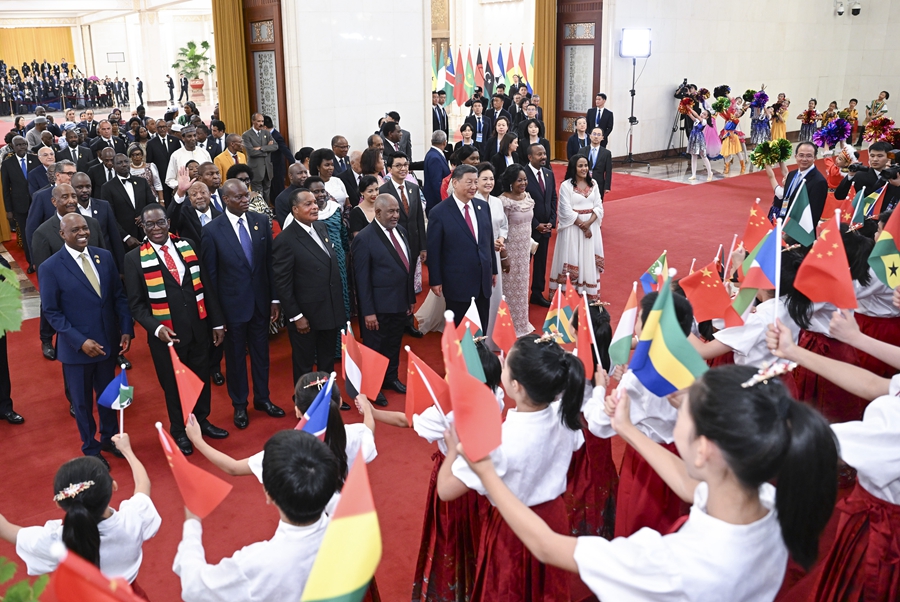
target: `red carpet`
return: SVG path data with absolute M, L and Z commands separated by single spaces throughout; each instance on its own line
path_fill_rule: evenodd
M 694 256 L 700 263 L 711 260 L 719 243 L 729 244 L 733 233 L 743 231 L 749 207 L 755 197 L 770 195 L 764 174 L 754 174 L 696 186 L 669 185 L 669 190 L 632 197 L 608 206 L 603 224 L 607 271 L 602 278 L 602 294 L 616 323 L 632 284 L 664 249 L 668 249 L 670 265 L 684 274 Z M 27 418 L 19 428 L 0 423 L 5 453 L 4 492 L 0 512 L 15 524 L 32 525 L 63 516 L 51 500 L 53 475 L 61 463 L 79 454 L 80 444 L 74 423 L 67 413 L 59 364 L 45 361 L 40 354 L 37 319 L 26 321 L 22 332 L 10 334 L 10 365 L 16 409 Z M 379 425 L 376 434 L 379 456 L 368 468 L 382 529 L 384 555 L 376 574 L 384 601 L 404 600 L 409 597 L 421 530 L 425 494 L 433 448 L 411 432 Z M 139 582 L 154 601 L 179 599 L 179 583 L 171 568 L 184 521 L 181 501 L 152 425 L 165 417 L 164 403 L 148 351 L 145 332 L 139 333 L 129 357 L 135 366 L 128 376 L 135 389 L 135 404 L 126 411 L 125 428 L 131 434 L 138 457 L 146 464 L 153 483 L 153 498 L 164 520 L 159 535 L 146 543 Z M 272 536 L 279 516 L 274 508 L 265 505 L 262 488 L 253 477 L 225 478 L 236 487 L 223 504 L 204 521 L 207 561 L 215 562 L 243 546 Z M 251 425 L 240 433 L 231 423 L 231 407 L 224 387 L 213 387 L 212 423 L 230 429 L 232 436 L 214 445 L 239 459 L 259 451 L 272 432 L 294 426 L 293 418 L 273 419 L 251 410 Z M 291 407 L 290 346 L 284 333 L 271 339 L 271 399 L 287 410 Z M 431 333 L 422 339 L 403 341 L 440 372 L 439 334 Z M 113 496 L 113 506 L 132 493 L 133 484 L 126 462 L 113 458 L 109 459 L 120 490 Z M 403 397 L 388 391 L 391 410 L 403 410 Z M 532 323 L 540 328 L 546 310 L 532 306 Z M 14 547 L 0 542 L 0 555 L 15 559 Z M 191 462 L 215 472 L 210 463 L 195 453 Z M 344 412 L 345 421 L 358 421 L 356 414 Z M 654 182 L 634 176 L 628 181 Z
M 646 177 L 614 172 L 612 179 L 612 188 L 604 200 L 605 203 L 662 191 L 670 190 L 686 186 L 686 184 L 653 179 Z M 551 166 L 558 185 L 564 180 L 567 165 L 562 163 L 552 163 Z

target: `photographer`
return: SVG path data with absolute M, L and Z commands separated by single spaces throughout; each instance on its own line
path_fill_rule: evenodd
M 898 166 L 890 167 L 891 161 L 889 154 L 893 152 L 892 145 L 886 142 L 880 141 L 869 146 L 869 166 L 867 167 L 860 163 L 851 164 L 848 168 L 848 173 L 835 190 L 835 198 L 842 201 L 848 197 L 851 185 L 857 193 L 864 188 L 867 194 L 877 191 L 887 183 L 887 187 L 881 205 L 873 210 L 875 214 L 893 209 L 900 200 L 900 178 L 898 178 Z
M 694 84 L 689 84 L 686 77 L 682 83 L 676 90 L 674 97 L 679 100 L 686 98 L 692 98 L 694 102 L 693 107 L 694 111 L 698 113 L 702 110 L 697 97 L 698 87 Z M 685 134 L 688 137 L 693 126 L 693 121 L 689 115 L 686 114 L 681 116 L 682 124 L 681 128 Z

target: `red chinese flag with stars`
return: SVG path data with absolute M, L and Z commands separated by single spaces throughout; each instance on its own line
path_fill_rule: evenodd
M 566 283 L 565 296 L 566 302 L 569 306 L 574 314 L 582 300 L 582 299 L 571 282 L 570 275 L 567 271 L 566 276 Z
M 184 365 L 179 358 L 173 346 L 169 345 L 170 356 L 178 390 L 184 420 L 186 425 L 200 395 L 204 387 L 203 381 L 191 370 Z
M 577 355 L 584 365 L 585 377 L 588 380 L 592 380 L 594 373 L 594 362 L 592 354 L 592 325 L 589 314 L 589 310 L 584 303 L 580 303 L 577 310 L 578 316 L 577 345 Z
M 814 302 L 828 302 L 840 309 L 853 309 L 857 307 L 857 301 L 854 290 L 853 282 L 841 234 L 835 222 L 834 227 L 823 229 L 799 268 L 794 281 L 795 288 Z
M 679 280 L 680 284 L 693 308 L 695 317 L 698 322 L 720 318 L 724 318 L 726 327 L 743 325 L 743 321 L 732 306 L 732 300 L 725 290 L 718 273 L 718 260 L 714 261 L 708 265 Z
M 449 391 L 448 383 L 442 378 L 422 360 L 407 348 L 408 354 L 408 372 L 405 412 L 408 423 L 412 426 L 414 414 L 419 414 L 437 402 L 440 411 L 445 414 L 451 410 Z
M 766 211 L 761 209 L 758 201 L 751 207 L 748 222 L 743 235 L 742 242 L 743 247 L 748 253 L 753 250 L 769 231 L 773 229 L 772 225 L 767 218 Z
M 504 354 L 508 354 L 510 349 L 517 339 L 515 329 L 512 320 L 510 310 L 504 297 L 499 304 L 498 311 L 491 337 L 494 343 L 502 350 Z
M 163 429 L 161 423 L 156 423 L 161 445 L 173 474 L 185 505 L 191 512 L 202 519 L 209 515 L 225 498 L 232 489 L 232 485 L 197 466 L 191 465 L 174 442 L 170 434 Z
M 65 552 L 65 556 L 51 576 L 44 594 L 40 598 L 45 601 L 68 602 L 140 602 L 144 599 L 136 595 L 127 581 L 121 577 L 111 578 L 107 577 L 93 564 L 71 552 Z

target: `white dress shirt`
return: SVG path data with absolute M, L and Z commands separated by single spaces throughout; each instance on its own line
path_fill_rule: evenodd
M 768 348 L 766 342 L 767 327 L 774 322 L 776 307 L 778 312 L 777 319 L 790 330 L 793 342 L 797 343 L 799 336 L 800 328 L 789 314 L 787 298 L 783 296 L 781 302 L 776 304 L 774 297 L 765 301 L 756 306 L 755 311 L 749 314 L 745 320 L 743 325 L 730 327 L 718 331 L 713 335 L 716 339 L 732 348 L 734 352 L 734 364 L 739 365 L 747 365 L 759 368 L 765 363 L 774 363 L 777 359 Z
M 792 181 L 798 182 L 794 188 L 794 194 L 798 190 L 801 183 L 798 179 L 804 179 L 809 172 L 816 168 L 814 164 L 808 169 L 802 171 L 798 171 L 797 174 Z M 783 200 L 786 189 L 785 187 L 780 185 L 775 187 L 775 196 L 778 198 Z
M 87 207 L 83 207 L 79 202 L 77 206 L 79 212 L 82 216 L 89 217 L 93 217 L 91 202 L 89 199 Z
M 238 220 L 243 219 L 243 227 L 250 236 L 251 233 L 249 227 L 249 221 L 247 218 L 247 213 L 245 213 L 241 216 L 238 216 L 229 211 L 224 211 L 225 214 L 230 222 L 238 241 L 240 241 L 240 235 L 239 228 L 242 226 L 238 224 Z
M 209 207 L 205 213 L 195 209 L 197 215 L 202 228 L 209 223 L 213 219 L 212 212 Z M 207 220 L 204 224 L 204 217 Z
M 64 246 L 78 266 L 83 270 L 84 270 L 81 258 L 83 256 L 88 259 L 88 263 L 91 267 L 99 284 L 100 278 L 99 272 L 94 264 L 93 259 L 89 256 L 87 246 L 83 252 L 77 251 L 66 244 Z M 101 292 L 102 290 L 102 282 L 101 284 Z
M 472 222 L 476 241 L 478 240 L 478 222 L 475 215 L 476 209 L 471 200 L 468 204 L 469 209 L 468 213 Z M 467 204 L 460 201 L 453 193 L 453 198 L 465 222 L 465 208 Z
M 189 161 L 194 160 L 201 164 L 212 161 L 208 152 L 196 146 L 193 151 L 189 151 L 182 146 L 171 155 L 166 175 L 166 183 L 172 190 L 177 190 L 178 186 L 177 181 L 178 169 L 185 166 Z
M 397 240 L 402 251 L 408 262 L 409 262 L 409 251 L 403 237 L 396 232 L 396 227 L 393 230 L 393 235 Z M 389 241 L 393 244 L 392 232 L 382 225 L 377 219 L 373 219 L 372 221 L 377 224 L 382 230 Z
M 118 178 L 122 184 L 127 194 L 132 205 L 132 207 L 136 207 L 134 188 L 133 184 L 130 179 L 121 177 L 117 175 Z
M 619 386 L 630 398 L 630 416 L 633 424 L 643 433 L 657 443 L 671 443 L 673 439 L 673 431 L 677 416 L 677 411 L 665 397 L 656 396 L 644 387 L 630 369 L 623 375 Z M 589 392 L 586 386 L 585 399 L 582 411 L 591 433 L 598 437 L 609 438 L 616 434 L 611 426 L 610 419 L 603 408 L 606 391 L 604 387 L 595 387 Z

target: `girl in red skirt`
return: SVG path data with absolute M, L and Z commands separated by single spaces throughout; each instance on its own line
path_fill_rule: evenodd
M 573 452 L 583 445 L 580 420 L 580 411 L 584 393 L 584 369 L 580 360 L 552 341 L 530 335 L 518 339 L 507 356 L 501 379 L 506 393 L 517 405 L 509 410 L 503 426 L 502 445 L 491 454 L 501 477 L 514 492 L 557 533 L 567 533 L 569 529 L 565 506 L 562 496 L 566 488 L 566 476 Z M 563 570 L 541 564 L 522 544 L 497 511 L 492 508 L 481 532 L 475 581 L 471 597 L 472 602 L 553 602 L 569 599 L 569 578 Z M 484 494 L 484 486 L 462 458 L 457 457 L 457 442 L 451 429 L 446 436 L 448 447 L 447 459 L 438 475 L 438 494 L 445 502 L 462 497 L 471 489 Z
M 727 366 L 710 370 L 682 396 L 674 436 L 682 459 L 664 450 L 631 423 L 628 396 L 612 394 L 607 401 L 616 430 L 629 445 L 635 447 L 679 495 L 694 502 L 688 518 L 676 532 L 665 535 L 647 528 L 627 538 L 569 537 L 557 533 L 513 494 L 496 472 L 492 457 L 470 465 L 510 528 L 539 560 L 577 573 L 600 600 L 727 600 L 731 602 L 765 602 L 773 600 L 779 589 L 789 555 L 808 568 L 816 559 L 819 535 L 834 509 L 837 456 L 836 444 L 825 420 L 809 406 L 793 401 L 777 378 L 766 378 L 747 366 Z M 767 482 L 777 478 L 778 490 Z

